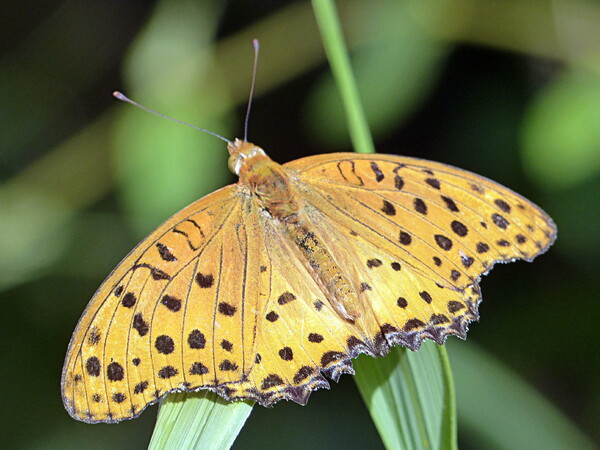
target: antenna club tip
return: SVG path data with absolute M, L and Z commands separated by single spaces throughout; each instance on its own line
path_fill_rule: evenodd
M 259 40 L 255 38 L 254 40 L 253 38 L 252 44 L 255 50 L 258 50 L 259 48 Z
M 114 97 L 120 100 L 125 100 L 126 97 L 119 91 L 114 91 L 112 94 Z

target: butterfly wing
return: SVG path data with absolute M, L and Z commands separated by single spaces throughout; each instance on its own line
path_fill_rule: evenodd
M 227 358 L 228 341 L 246 345 L 242 336 L 244 316 L 236 313 L 243 309 L 241 284 L 232 268 L 242 269 L 247 251 L 236 247 L 226 231 L 235 231 L 233 223 L 240 223 L 242 201 L 237 186 L 231 185 L 199 200 L 172 217 L 137 246 L 108 277 L 95 294 L 82 316 L 69 345 L 62 376 L 62 394 L 65 407 L 73 417 L 86 422 L 113 422 L 137 416 L 147 405 L 155 402 L 168 391 L 203 386 L 215 388 L 232 380 L 238 381 L 244 361 Z M 254 327 L 252 317 L 245 317 L 249 326 Z M 221 367 L 215 367 L 217 359 Z
M 524 259 L 529 261 L 546 250 L 556 238 L 556 228 L 550 217 L 537 206 L 510 190 L 484 177 L 443 164 L 412 158 L 388 155 L 363 155 L 351 153 L 313 156 L 285 164 L 307 204 L 306 209 L 324 242 L 331 242 L 329 249 L 344 272 L 354 277 L 364 302 L 371 305 L 372 315 L 368 324 L 370 330 L 361 338 L 376 343 L 381 340 L 382 327 L 388 344 L 401 344 L 416 350 L 425 337 L 442 343 L 448 334 L 465 335 L 468 323 L 478 318 L 477 308 L 481 298 L 478 282 L 481 276 L 489 271 L 495 263 Z M 384 343 L 367 352 L 376 354 L 386 352 Z

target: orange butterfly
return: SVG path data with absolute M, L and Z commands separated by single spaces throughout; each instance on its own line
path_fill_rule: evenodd
M 240 139 L 228 144 L 230 169 L 239 176 L 239 181 L 204 197 L 173 216 L 145 239 L 119 264 L 97 291 L 82 316 L 71 340 L 62 375 L 62 393 L 65 407 L 74 418 L 87 422 L 112 422 L 135 417 L 170 391 L 209 389 L 229 400 L 252 399 L 267 407 L 284 398 L 304 405 L 313 390 L 329 386 L 323 374 L 337 381 L 342 373 L 354 373 L 350 360 L 361 353 L 382 357 L 396 344 L 416 350 L 425 338 L 442 344 L 450 334 L 465 338 L 468 324 L 478 318 L 479 280 L 497 262 L 532 259 L 546 250 L 556 238 L 556 228 L 550 217 L 534 204 L 510 190 L 483 177 L 443 164 L 407 157 L 374 154 L 334 153 L 308 157 L 280 165 L 272 161 L 261 148 Z

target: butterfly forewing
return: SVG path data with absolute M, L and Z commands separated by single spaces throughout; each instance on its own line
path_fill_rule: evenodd
M 187 382 L 183 360 L 188 339 L 192 340 L 194 349 L 208 348 L 207 354 L 213 359 L 212 343 L 215 306 L 215 269 L 219 267 L 219 244 L 223 239 L 222 226 L 240 206 L 235 186 L 228 186 L 194 203 L 174 216 L 158 228 L 130 253 L 104 282 L 89 303 L 72 337 L 63 370 L 62 383 L 63 402 L 73 417 L 90 422 L 110 422 L 136 416 L 148 403 L 155 402 L 161 395 L 175 388 L 184 388 Z M 191 333 L 194 326 L 201 327 L 206 334 Z M 209 377 L 203 373 L 202 383 L 208 384 Z M 202 271 L 210 261 L 208 270 Z M 239 323 L 231 329 L 239 329 Z
M 386 155 L 331 154 L 305 158 L 286 164 L 307 187 L 304 192 L 313 199 L 316 193 L 330 202 L 324 211 L 332 211 L 332 206 L 338 206 L 342 214 L 334 213 L 336 222 L 346 219 L 363 222 L 393 244 L 407 242 L 405 256 L 415 267 L 423 268 L 420 263 L 435 271 L 428 276 L 447 277 L 432 258 L 449 259 L 451 265 L 473 270 L 469 274 L 481 274 L 484 263 L 489 267 L 494 262 L 521 258 L 528 260 L 545 251 L 555 239 L 556 228 L 550 217 L 537 206 L 510 190 L 481 176 L 443 164 L 412 158 Z M 429 252 L 414 250 L 414 239 L 423 242 L 423 250 L 430 248 Z M 481 260 L 480 266 L 462 262 L 471 258 Z M 317 198 L 314 203 L 326 204 Z M 398 224 L 396 228 L 390 227 L 390 223 Z

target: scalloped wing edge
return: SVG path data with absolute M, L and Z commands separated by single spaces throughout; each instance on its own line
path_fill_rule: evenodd
M 337 383 L 343 374 L 355 375 L 351 360 L 363 354 L 375 357 L 382 357 L 388 354 L 393 347 L 400 345 L 416 352 L 425 340 L 431 340 L 442 346 L 447 338 L 453 335 L 465 340 L 470 322 L 480 320 L 477 310 L 482 297 L 478 297 L 475 302 L 467 301 L 467 310 L 466 314 L 455 317 L 450 325 L 429 325 L 417 331 L 411 332 L 405 332 L 389 324 L 381 325 L 381 332 L 377 334 L 374 341 L 369 343 L 356 339 L 349 343 L 349 353 L 333 352 L 330 364 L 325 367 L 315 367 L 314 374 L 306 382 L 296 386 L 286 386 L 282 389 L 268 392 L 261 392 L 257 389 L 250 389 L 243 395 L 236 395 L 231 382 L 216 386 L 206 385 L 192 388 L 180 387 L 169 390 L 150 402 L 130 416 L 117 419 L 93 420 L 75 415 L 74 407 L 63 397 L 65 404 L 70 415 L 86 423 L 116 423 L 137 418 L 149 407 L 161 401 L 169 394 L 181 392 L 193 393 L 202 390 L 208 390 L 214 392 L 228 401 L 252 400 L 265 407 L 271 407 L 282 400 L 292 401 L 301 405 L 306 405 L 312 392 L 321 389 L 330 389 L 330 385 L 325 376 Z

